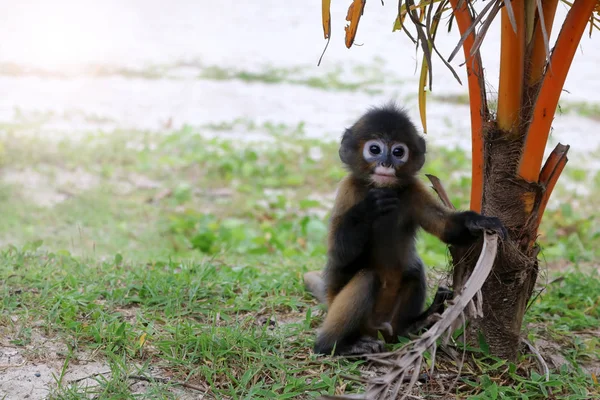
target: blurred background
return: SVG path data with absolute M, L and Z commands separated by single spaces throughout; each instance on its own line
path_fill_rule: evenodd
M 420 127 L 416 97 L 421 54 L 402 31 L 392 32 L 397 3 L 372 1 L 367 4 L 353 48 L 346 49 L 343 38 L 347 2 L 332 1 L 332 39 L 319 67 L 317 63 L 325 45 L 321 26 L 320 1 L 300 2 L 263 1 L 247 3 L 224 0 L 219 2 L 109 1 L 1 1 L 0 30 L 0 211 L 3 216 L 0 245 L 33 243 L 89 254 L 125 251 L 167 254 L 201 248 L 208 250 L 220 236 L 214 232 L 225 218 L 234 227 L 245 217 L 271 225 L 275 211 L 317 218 L 283 241 L 307 241 L 306 226 L 316 232 L 313 246 L 321 248 L 325 216 L 342 171 L 337 160 L 336 143 L 344 129 L 366 108 L 393 99 L 406 107 Z M 574 180 L 562 179 L 561 184 L 571 195 L 586 193 L 597 172 L 600 135 L 596 134 L 600 110 L 600 81 L 596 77 L 600 35 L 584 36 L 568 77 L 548 149 L 559 141 L 572 145 L 568 170 L 576 171 Z M 460 186 L 452 191 L 459 206 L 467 207 L 470 148 L 470 125 L 463 51 L 451 63 L 464 84 L 460 85 L 438 58 L 434 57 L 433 91 L 428 98 L 429 173 L 437 173 Z M 495 93 L 499 64 L 499 23 L 491 27 L 482 50 L 489 88 Z M 440 29 L 436 45 L 447 58 L 459 40 L 458 32 Z M 264 225 L 255 232 L 231 233 L 229 247 L 239 247 L 245 236 L 265 241 Z M 556 37 L 567 8 L 560 3 L 552 39 Z M 576 198 L 562 201 L 569 207 Z
M 324 47 L 320 1 L 146 0 L 0 1 L 0 397 L 38 399 L 123 398 L 199 398 L 273 398 L 274 393 L 297 399 L 336 391 L 344 375 L 358 374 L 359 364 L 326 358 L 315 362 L 310 353 L 322 310 L 303 288 L 302 273 L 324 267 L 328 215 L 338 183 L 345 173 L 337 156 L 340 135 L 366 108 L 393 100 L 405 107 L 421 130 L 417 99 L 421 54 L 403 31 L 392 32 L 398 2 L 368 0 L 353 48 L 344 46 L 344 24 L 349 0 L 332 0 L 332 38 L 320 66 L 316 66 Z M 526 318 L 531 334 L 546 338 L 546 348 L 565 355 L 546 359 L 555 365 L 598 367 L 599 281 L 576 271 L 584 266 L 597 271 L 600 254 L 600 136 L 597 131 L 600 118 L 600 32 L 583 36 L 564 88 L 546 152 L 560 142 L 571 145 L 569 161 L 555 189 L 540 228 L 540 286 Z M 451 64 L 464 84 L 460 85 L 437 56 L 433 58 L 433 92 L 427 95 L 428 159 L 422 171 L 440 177 L 455 206 L 468 208 L 470 185 L 470 117 L 462 49 Z M 488 371 L 478 360 L 468 379 L 479 380 L 497 397 L 499 384 L 505 397 L 523 396 L 525 384 L 529 398 L 546 398 L 549 390 L 591 398 L 591 379 L 565 368 L 543 387 L 540 374 L 527 384 L 518 376 L 506 380 L 507 366 L 499 362 Z M 430 292 L 449 274 L 447 247 L 429 234 L 420 234 L 417 247 L 428 268 Z M 499 25 L 492 24 L 481 50 L 492 106 L 499 70 Z M 440 53 L 447 58 L 460 39 L 456 27 L 448 34 L 446 17 L 435 39 Z M 130 374 L 173 379 L 195 385 L 194 389 L 147 382 Z M 555 39 L 567 10 L 560 2 L 551 40 Z M 538 367 L 521 363 L 516 373 L 525 376 Z M 563 274 L 551 286 L 549 270 Z M 357 388 L 346 382 L 342 386 L 350 393 Z

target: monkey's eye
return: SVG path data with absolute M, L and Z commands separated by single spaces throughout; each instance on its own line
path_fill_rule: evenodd
M 378 157 L 384 153 L 386 148 L 383 142 L 379 140 L 369 140 L 364 144 L 363 151 L 363 157 L 367 160 Z
M 400 143 L 395 145 L 392 148 L 392 153 L 393 157 L 399 161 L 404 162 L 406 162 L 408 158 L 409 153 L 409 149 L 404 143 Z

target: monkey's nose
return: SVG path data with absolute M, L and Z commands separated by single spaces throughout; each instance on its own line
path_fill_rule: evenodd
M 387 162 L 381 162 L 380 165 L 381 166 L 385 168 L 391 168 L 392 166 L 392 164 Z

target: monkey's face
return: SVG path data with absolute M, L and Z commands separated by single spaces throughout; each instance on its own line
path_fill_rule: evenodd
M 424 164 L 426 147 L 424 139 L 417 132 L 416 128 L 405 113 L 392 105 L 370 110 L 350 128 L 344 134 L 339 152 L 340 158 L 349 168 L 353 175 L 369 185 L 380 187 L 395 187 L 400 186 L 414 176 Z
M 408 162 L 410 155 L 410 151 L 407 145 L 402 142 L 388 141 L 381 139 L 372 139 L 365 142 L 362 147 L 362 156 L 368 167 L 369 175 L 369 180 L 377 187 L 397 186 L 401 177 L 402 167 Z

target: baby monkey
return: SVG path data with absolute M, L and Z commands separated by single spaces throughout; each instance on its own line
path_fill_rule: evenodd
M 426 144 L 405 112 L 392 104 L 371 109 L 344 133 L 339 151 L 340 158 L 350 173 L 341 181 L 331 215 L 328 243 L 328 256 L 323 275 L 315 271 L 305 274 L 305 284 L 318 300 L 327 304 L 327 315 L 317 334 L 314 352 L 321 354 L 352 355 L 383 351 L 383 342 L 377 339 L 377 331 L 381 329 L 385 341 L 392 342 L 399 336 L 407 336 L 423 328 L 431 315 L 443 312 L 444 302 L 452 296 L 452 292 L 444 287 L 439 289 L 431 306 L 423 312 L 426 295 L 426 281 L 424 265 L 416 251 L 416 231 L 421 227 L 447 244 L 468 245 L 481 236 L 484 230 L 496 231 L 504 238 L 507 232 L 498 218 L 484 216 L 472 211 L 457 212 L 444 207 L 416 177 L 425 162 Z

